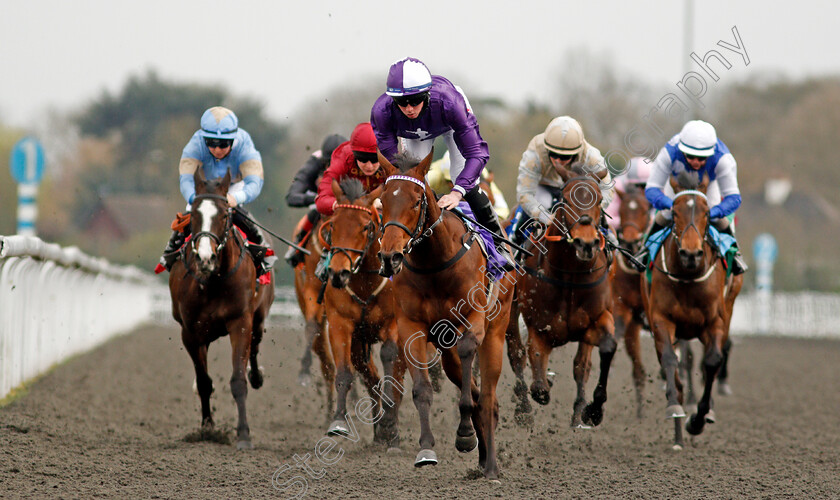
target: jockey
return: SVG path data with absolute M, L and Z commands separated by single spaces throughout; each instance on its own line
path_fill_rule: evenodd
M 446 151 L 441 159 L 432 162 L 426 178 L 430 186 L 439 196 L 450 192 L 453 187 L 450 168 L 451 164 L 448 150 Z M 509 207 L 500 188 L 496 184 L 493 180 L 493 174 L 488 168 L 482 171 L 482 182 L 488 184 L 492 195 L 493 207 L 496 213 L 501 219 L 505 219 L 510 213 Z
M 547 226 L 552 220 L 551 209 L 560 197 L 564 183 L 559 171 L 562 168 L 568 170 L 573 168 L 584 171 L 599 183 L 602 198 L 601 209 L 608 207 L 613 196 L 611 177 L 600 151 L 585 140 L 583 131 L 577 120 L 568 116 L 561 116 L 553 119 L 544 132 L 535 136 L 530 142 L 520 161 L 517 185 L 517 196 L 521 211 L 514 218 L 511 230 L 514 243 L 523 244 L 527 235 L 526 229 L 529 221 L 536 220 Z M 610 243 L 617 246 L 615 235 L 604 227 L 602 232 Z M 603 216 L 600 222 L 602 228 L 606 224 Z
M 499 221 L 488 198 L 478 186 L 480 174 L 489 159 L 489 149 L 479 132 L 478 123 L 467 98 L 461 89 L 442 76 L 432 75 L 424 63 L 414 58 L 404 58 L 391 65 L 386 82 L 386 92 L 377 99 L 371 110 L 371 121 L 380 151 L 391 161 L 399 152 L 400 144 L 405 152 L 418 159 L 424 158 L 431 151 L 435 137 L 442 136 L 450 154 L 451 162 L 451 176 L 455 179 L 451 191 L 438 199 L 438 206 L 443 209 L 454 209 L 462 199 L 468 203 L 478 222 L 499 237 L 504 238 Z M 504 243 L 497 242 L 497 250 L 507 260 L 506 269 L 513 269 L 513 264 Z
M 299 243 L 306 234 L 313 228 L 320 218 L 320 214 L 314 205 L 317 193 L 319 179 L 329 165 L 333 151 L 342 143 L 348 140 L 343 136 L 336 133 L 325 138 L 320 149 L 315 151 L 297 172 L 286 196 L 286 201 L 289 207 L 309 207 L 309 211 L 299 220 L 293 235 L 294 243 Z M 285 260 L 294 268 L 303 258 L 304 254 L 291 246 L 285 256 Z
M 226 198 L 230 208 L 240 206 L 232 212 L 233 222 L 245 232 L 249 241 L 254 244 L 248 247 L 255 259 L 260 276 L 269 271 L 276 257 L 270 256 L 261 258 L 266 243 L 261 232 L 252 221 L 243 205 L 254 201 L 260 193 L 264 182 L 263 167 L 260 154 L 248 133 L 239 127 L 238 119 L 234 112 L 220 105 L 204 111 L 200 121 L 200 126 L 183 150 L 179 166 L 180 178 L 180 190 L 187 204 L 188 213 L 195 196 L 194 174 L 200 166 L 206 179 L 210 180 L 222 177 L 230 170 L 232 181 Z M 169 270 L 177 257 L 178 251 L 189 231 L 189 224 L 182 233 L 174 230 L 156 271 Z
M 642 157 L 634 157 L 630 161 L 627 171 L 622 175 L 616 175 L 614 189 L 617 191 L 625 192 L 628 186 L 632 185 L 644 190 L 646 184 L 649 177 L 651 168 L 649 159 Z M 608 217 L 608 223 L 613 229 L 617 229 L 620 225 L 620 218 L 619 211 L 621 204 L 621 197 L 615 196 L 605 210 Z
M 338 202 L 332 190 L 332 182 L 348 177 L 360 180 L 367 194 L 385 182 L 386 176 L 378 160 L 376 138 L 370 123 L 364 122 L 357 125 L 351 134 L 350 140 L 343 143 L 334 150 L 330 164 L 321 178 L 315 203 L 317 210 L 324 216 L 332 215 Z M 327 253 L 323 252 L 321 260 L 316 268 L 316 274 L 322 281 L 326 281 L 327 264 L 325 260 Z
M 709 216 L 714 226 L 721 232 L 734 237 L 734 213 L 741 204 L 741 198 L 737 180 L 737 166 L 734 157 L 723 142 L 717 137 L 715 127 L 704 121 L 694 120 L 686 123 L 679 134 L 675 135 L 660 151 L 653 164 L 651 174 L 646 186 L 645 194 L 653 207 L 658 210 L 648 235 L 654 234 L 665 227 L 670 221 L 672 216 L 671 212 L 673 192 L 668 180 L 684 172 L 698 172 L 702 178 L 707 175 L 709 179 L 706 195 L 710 209 Z M 733 260 L 733 274 L 742 274 L 748 267 L 738 251 Z M 647 257 L 645 248 L 639 257 L 643 258 Z

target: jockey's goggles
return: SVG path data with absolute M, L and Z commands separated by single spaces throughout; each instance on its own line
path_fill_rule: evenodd
M 701 161 L 701 162 L 705 161 L 709 158 L 705 156 L 697 156 L 693 155 L 685 154 L 686 159 L 688 160 Z
M 393 96 L 392 98 L 397 105 L 401 107 L 412 106 L 412 107 L 417 106 L 426 100 L 428 95 L 427 91 L 422 93 L 405 96 Z
M 561 161 L 566 161 L 570 160 L 576 156 L 576 154 L 572 154 L 568 155 L 564 154 L 558 154 L 551 151 L 549 151 L 548 154 L 550 158 L 555 158 L 560 160 Z
M 362 163 L 378 163 L 379 161 L 377 153 L 365 152 L 353 151 L 354 158 L 358 161 Z
M 232 139 L 205 138 L 204 139 L 205 143 L 208 148 L 219 148 L 224 149 L 232 146 L 234 140 Z

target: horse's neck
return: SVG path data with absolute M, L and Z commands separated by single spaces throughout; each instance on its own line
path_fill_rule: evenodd
M 351 275 L 349 284 L 352 288 L 360 293 L 368 289 L 376 289 L 384 278 L 377 273 L 380 266 L 378 255 L 380 248 L 378 241 L 380 235 L 375 233 L 373 242 L 367 251 L 363 259 L 358 272 Z
M 228 237 L 224 247 L 220 253 L 221 257 L 220 262 L 220 270 L 223 274 L 236 266 L 239 261 L 240 253 L 245 249 L 238 244 L 240 235 L 238 233 L 239 230 L 234 227 L 229 230 Z
M 417 247 L 418 253 L 424 256 L 422 260 L 425 266 L 431 267 L 433 264 L 445 262 L 450 259 L 461 245 L 461 237 L 466 231 L 463 224 L 457 216 L 448 216 L 444 215 L 441 223 L 436 226 L 430 236 L 422 241 Z M 441 212 L 439 208 L 433 218 L 431 210 L 429 214 L 429 221 L 424 226 L 423 231 L 425 232 L 431 224 L 441 216 Z

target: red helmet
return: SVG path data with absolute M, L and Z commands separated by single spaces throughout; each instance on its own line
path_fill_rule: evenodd
M 376 153 L 377 149 L 376 138 L 371 125 L 369 122 L 364 122 L 358 124 L 354 129 L 350 137 L 350 149 L 355 152 Z

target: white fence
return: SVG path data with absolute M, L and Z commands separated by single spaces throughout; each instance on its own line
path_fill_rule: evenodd
M 116 335 L 125 332 L 150 319 L 152 311 L 152 277 L 136 268 L 111 265 L 103 259 L 87 256 L 75 247 L 65 248 L 28 236 L 0 236 L 0 400 L 16 387 L 72 355 L 83 352 Z

